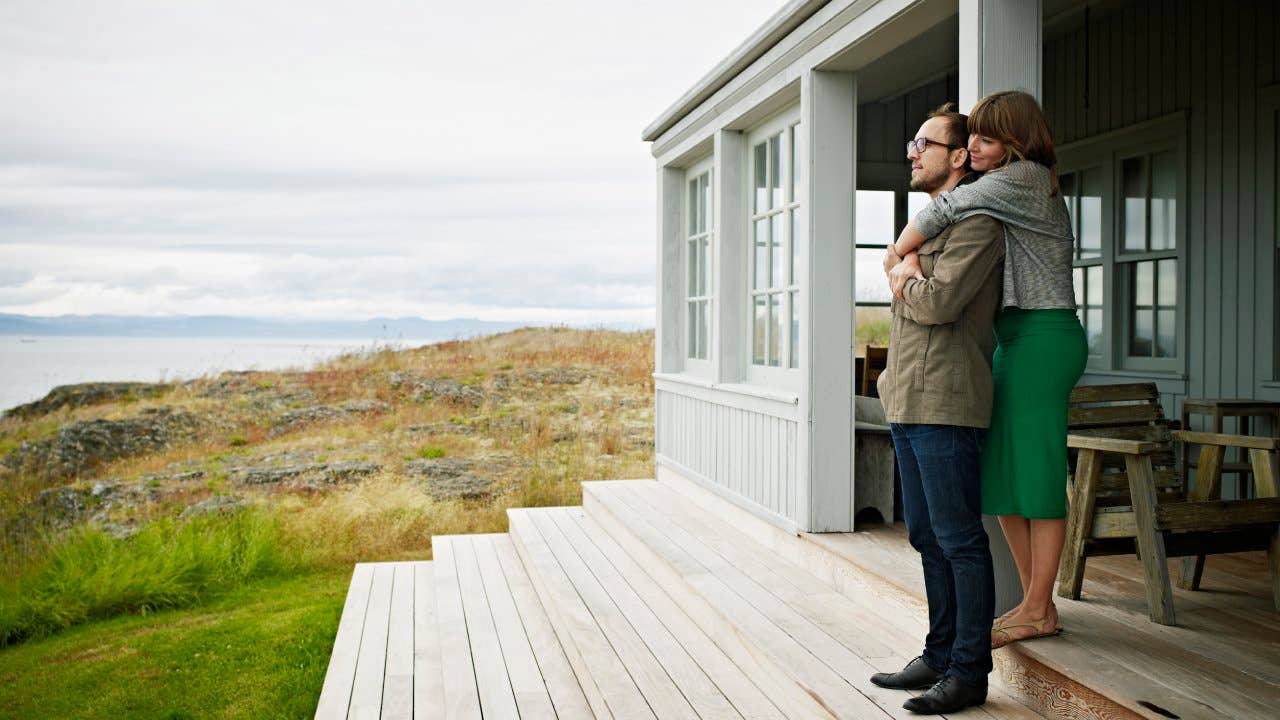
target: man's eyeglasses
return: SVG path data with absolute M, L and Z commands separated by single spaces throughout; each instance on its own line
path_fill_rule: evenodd
M 909 155 L 913 148 L 918 154 L 922 154 L 930 144 L 942 146 L 950 150 L 960 149 L 961 147 L 923 137 L 919 137 L 906 142 L 906 151 Z

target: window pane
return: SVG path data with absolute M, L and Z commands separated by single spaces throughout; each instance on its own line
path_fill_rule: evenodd
M 890 307 L 881 307 L 855 306 L 855 356 L 865 356 L 865 348 L 869 345 L 877 347 L 887 347 L 889 343 L 889 337 L 892 321 Z
M 1089 309 L 1085 311 L 1085 327 L 1089 354 L 1094 355 L 1101 355 L 1102 351 L 1102 309 Z
M 768 228 L 769 222 L 767 218 L 754 221 L 754 245 L 755 249 L 754 260 L 753 289 L 761 289 L 766 287 L 768 275 Z
M 788 269 L 788 285 L 795 285 L 795 273 L 798 243 L 798 217 L 799 213 L 794 210 L 789 210 L 787 213 L 790 218 L 790 235 Z
M 787 144 L 788 154 L 788 192 L 787 196 L 789 201 L 795 201 L 796 195 L 795 189 L 796 185 L 797 168 L 796 163 L 796 137 L 798 130 L 798 126 L 793 126 L 788 136 L 789 140 Z
M 771 207 L 779 207 L 783 202 L 782 194 L 781 141 L 783 136 L 780 134 L 769 139 L 770 161 L 770 186 L 772 190 L 772 202 Z
M 1154 305 L 1154 279 L 1153 275 L 1154 267 L 1154 262 L 1141 262 L 1133 264 L 1134 290 L 1134 305 L 1141 307 L 1150 307 Z
M 702 215 L 704 220 L 703 227 L 704 231 L 710 228 L 714 225 L 713 217 L 711 171 L 703 175 L 703 192 Z
M 908 219 L 913 219 L 919 211 L 925 207 L 932 200 L 925 192 L 908 192 Z
M 698 241 L 699 249 L 698 296 L 706 296 L 708 293 L 708 277 L 709 273 L 708 260 L 709 238 L 704 237 Z
M 770 286 L 775 288 L 781 286 L 783 282 L 784 262 L 783 252 L 785 248 L 784 243 L 783 223 L 784 217 L 781 212 L 770 217 L 771 229 L 771 263 Z
M 700 242 L 692 239 L 689 243 L 689 294 L 689 298 L 698 294 L 698 248 Z
M 789 368 L 798 368 L 799 342 L 799 311 L 798 304 L 799 292 L 790 292 L 790 297 L 789 310 L 791 319 L 790 326 L 791 337 L 790 338 L 790 357 Z
M 1147 196 L 1146 177 L 1146 157 L 1124 159 L 1123 166 L 1123 185 L 1124 199 L 1122 207 L 1123 246 L 1126 251 L 1141 251 L 1147 249 L 1146 238 L 1146 221 L 1145 217 Z
M 891 191 L 879 191 L 857 190 L 856 196 L 855 242 L 860 245 L 871 244 L 884 247 L 894 240 L 894 209 L 895 193 Z
M 687 303 L 688 311 L 687 334 L 688 356 L 694 358 L 698 358 L 698 332 L 697 323 L 698 319 L 697 304 L 696 302 Z
M 883 259 L 885 251 L 876 249 L 858 248 L 855 252 L 855 303 L 883 302 L 888 303 L 892 301 L 892 294 L 889 287 L 888 279 L 883 270 Z
M 1092 168 L 1082 173 L 1079 191 L 1080 195 L 1079 224 L 1078 239 L 1081 258 L 1099 257 L 1101 253 L 1102 223 L 1102 194 L 1103 178 L 1101 168 Z
M 1173 249 L 1176 244 L 1176 184 L 1177 176 L 1175 155 L 1173 151 L 1166 151 L 1152 155 L 1151 180 L 1152 187 L 1151 212 L 1151 250 Z
M 782 320 L 781 294 L 769 294 L 769 350 L 768 365 L 773 366 L 780 366 L 782 342 L 781 324 Z
M 1064 201 L 1070 220 L 1073 233 L 1078 233 L 1076 178 L 1076 173 L 1067 173 L 1059 176 L 1059 185 L 1060 193 Z
M 1157 311 L 1157 327 L 1155 357 L 1174 357 L 1176 353 L 1176 310 L 1169 309 Z
M 1079 307 L 1084 305 L 1084 295 L 1085 291 L 1084 276 L 1084 268 L 1073 268 L 1073 286 L 1076 305 Z
M 1086 269 L 1086 285 L 1087 289 L 1086 298 L 1086 303 L 1092 307 L 1101 307 L 1103 304 L 1103 266 L 1092 266 Z
M 754 197 L 753 212 L 758 214 L 768 209 L 767 180 L 767 142 L 754 146 Z
M 698 232 L 698 200 L 699 194 L 698 189 L 699 185 L 697 177 L 689 181 L 689 190 L 687 198 L 688 220 L 688 235 L 692 236 Z
M 700 341 L 701 359 L 707 359 L 709 355 L 710 304 L 709 301 L 700 301 L 700 330 L 701 336 Z
M 1135 310 L 1133 316 L 1133 331 L 1130 350 L 1130 355 L 1141 357 L 1150 357 L 1152 353 L 1152 348 L 1154 336 L 1154 312 L 1150 310 Z
M 1168 308 L 1176 306 L 1177 300 L 1177 261 L 1173 259 L 1167 259 L 1156 262 L 1157 268 L 1158 305 Z
M 754 296 L 753 337 L 753 363 L 760 365 L 765 364 L 766 300 L 766 296 Z

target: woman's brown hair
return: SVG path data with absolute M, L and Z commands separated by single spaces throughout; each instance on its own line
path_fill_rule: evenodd
M 1015 159 L 1035 162 L 1049 168 L 1051 177 L 1051 195 L 1058 194 L 1058 181 L 1053 137 L 1040 106 L 1032 96 L 1022 91 L 1000 91 L 981 98 L 968 115 L 968 130 L 970 134 L 975 134 L 1001 141 L 1005 147 L 1005 154 L 995 167 L 1004 167 Z

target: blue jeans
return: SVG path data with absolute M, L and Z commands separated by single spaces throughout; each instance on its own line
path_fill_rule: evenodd
M 891 431 L 901 476 L 902 502 L 910 543 L 921 555 L 929 612 L 930 629 L 925 641 L 924 662 L 935 671 L 944 672 L 966 684 L 985 687 L 992 668 L 990 632 L 995 602 L 993 567 L 987 536 L 982 523 L 980 469 L 981 447 L 986 432 L 982 429 L 949 425 L 891 424 Z

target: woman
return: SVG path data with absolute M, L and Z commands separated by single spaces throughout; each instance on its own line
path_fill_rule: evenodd
M 997 515 L 1019 571 L 1024 596 L 1021 603 L 993 623 L 992 648 L 1020 640 L 1056 634 L 1060 629 L 1052 595 L 1065 535 L 1067 454 L 1065 443 L 1069 395 L 1084 370 L 1087 353 L 1085 334 L 1076 316 L 1072 279 L 1073 237 L 1067 208 L 1058 190 L 1053 140 L 1040 107 L 1029 94 L 1008 90 L 983 97 L 968 116 L 969 152 L 972 170 L 984 173 L 978 180 L 938 196 L 905 228 L 885 261 L 896 296 L 909 278 L 921 277 L 915 248 L 956 221 L 973 214 L 988 214 L 1004 222 L 1006 247 L 1002 308 L 996 319 L 997 348 L 993 358 L 994 394 L 991 425 L 982 453 L 983 513 Z

